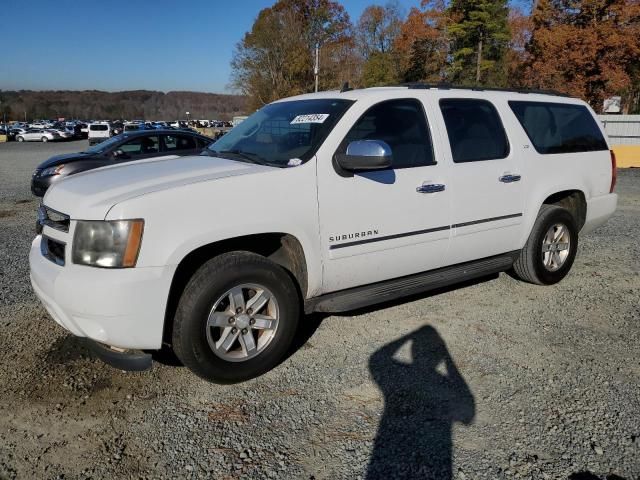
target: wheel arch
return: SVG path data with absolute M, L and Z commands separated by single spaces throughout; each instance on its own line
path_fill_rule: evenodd
M 232 251 L 247 251 L 261 255 L 283 267 L 292 278 L 298 289 L 302 301 L 306 298 L 308 287 L 308 277 L 307 260 L 301 243 L 297 237 L 287 233 L 275 232 L 239 236 L 218 241 L 199 246 L 185 255 L 179 263 L 173 275 L 166 304 L 163 333 L 163 342 L 170 343 L 174 316 L 180 298 L 189 280 L 198 268 L 208 260 L 220 254 Z
M 585 224 L 587 211 L 587 204 L 585 191 L 589 191 L 582 186 L 572 184 L 566 185 L 567 184 L 536 192 L 533 196 L 535 200 L 530 203 L 526 203 L 532 207 L 525 210 L 525 214 L 524 227 L 520 241 L 520 248 L 523 247 L 528 239 L 534 224 L 543 205 L 556 205 L 567 209 L 575 216 L 578 229 L 579 232 Z
M 586 198 L 584 192 L 578 189 L 567 190 L 559 191 L 549 195 L 542 203 L 550 205 L 556 205 L 564 208 L 570 211 L 576 220 L 578 231 L 580 231 L 584 225 L 586 220 L 587 206 Z

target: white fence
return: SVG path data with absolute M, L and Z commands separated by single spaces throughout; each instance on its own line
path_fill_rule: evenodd
M 640 145 L 640 115 L 598 115 L 603 125 L 612 145 Z

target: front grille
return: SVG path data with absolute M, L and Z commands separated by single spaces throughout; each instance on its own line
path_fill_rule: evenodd
M 41 252 L 43 256 L 58 265 L 63 266 L 65 265 L 65 243 L 57 240 L 52 239 L 43 235 L 40 245 Z
M 69 231 L 70 219 L 68 215 L 64 214 L 45 206 L 46 205 L 41 204 L 38 210 L 38 224 L 41 226 L 47 226 L 66 233 Z

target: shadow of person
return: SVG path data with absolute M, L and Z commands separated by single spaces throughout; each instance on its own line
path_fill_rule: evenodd
M 454 422 L 471 423 L 475 415 L 475 404 L 473 396 L 450 355 L 443 340 L 433 327 L 425 326 L 377 350 L 370 358 L 369 367 L 372 375 L 384 395 L 384 412 L 378 428 L 373 450 L 366 474 L 366 479 L 431 479 L 446 480 L 452 478 L 452 427 Z M 403 346 L 411 341 L 411 363 L 396 358 Z

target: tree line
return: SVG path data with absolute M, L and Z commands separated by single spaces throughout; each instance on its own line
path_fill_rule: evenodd
M 186 119 L 188 110 L 192 119 L 207 119 L 230 120 L 233 116 L 245 114 L 247 106 L 245 97 L 240 95 L 230 95 L 194 92 L 174 91 L 167 93 L 143 90 L 115 92 L 95 91 L 26 91 L 0 91 L 0 122 L 4 114 L 6 119 L 17 121 L 39 119 L 67 118 L 82 119 L 129 119 L 169 120 Z
M 250 30 L 237 45 L 232 62 L 232 86 L 247 96 L 250 110 L 279 98 L 314 90 L 314 52 L 319 45 L 320 90 L 339 88 L 347 80 L 352 86 L 363 87 L 418 82 L 516 88 L 553 89 L 584 99 L 599 112 L 606 97 L 622 95 L 624 111 L 640 113 L 640 0 L 535 0 L 531 9 L 509 4 L 507 0 L 422 0 L 421 5 L 405 12 L 397 2 L 368 6 L 356 21 L 352 22 L 343 6 L 335 0 L 277 0 L 274 5 L 261 11 Z

